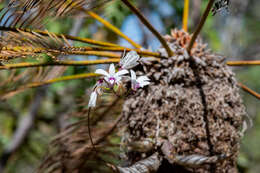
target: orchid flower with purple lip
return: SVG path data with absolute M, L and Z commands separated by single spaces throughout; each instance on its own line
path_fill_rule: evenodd
M 111 86 L 109 87 L 112 87 L 116 84 L 120 84 L 120 82 L 122 78 L 122 76 L 128 73 L 129 73 L 128 70 L 123 69 L 118 71 L 119 72 L 116 72 L 114 64 L 110 64 L 109 71 L 109 72 L 106 71 L 102 69 L 98 69 L 94 72 L 97 74 L 100 74 L 105 76 L 104 78 L 106 82 Z
M 103 90 L 107 88 L 108 88 L 107 84 L 105 83 L 103 78 L 99 79 L 95 85 L 94 85 L 92 93 L 91 93 L 88 106 L 91 107 L 95 107 L 96 105 L 96 103 L 98 95 L 102 95 L 103 94 Z
M 130 70 L 131 74 L 131 82 L 132 86 L 131 84 L 133 90 L 135 91 L 139 88 L 141 87 L 142 88 L 145 86 L 150 84 L 149 80 L 151 80 L 146 76 L 139 76 L 137 79 L 135 72 L 132 70 Z
M 126 56 L 125 56 L 120 60 L 119 65 L 122 69 L 130 69 L 134 67 L 139 64 L 138 61 L 140 58 L 140 57 L 135 51 L 131 51 L 127 53 Z

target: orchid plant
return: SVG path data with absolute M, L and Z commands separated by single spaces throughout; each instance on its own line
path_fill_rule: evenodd
M 114 64 L 110 64 L 108 72 L 102 69 L 98 69 L 94 72 L 97 74 L 103 75 L 102 76 L 97 82 L 93 88 L 90 97 L 88 105 L 88 107 L 95 107 L 96 105 L 97 100 L 98 96 L 102 95 L 105 89 L 106 90 L 110 90 L 116 93 L 116 88 L 121 88 L 125 87 L 123 85 L 126 80 L 122 80 L 125 78 L 125 79 L 129 79 L 130 77 L 131 83 L 131 89 L 129 89 L 135 91 L 138 89 L 150 84 L 150 79 L 146 76 L 141 76 L 137 77 L 135 72 L 131 69 L 134 67 L 138 65 L 139 64 L 140 56 L 134 51 L 130 51 L 121 59 L 118 65 L 119 67 L 120 68 L 116 69 Z M 130 72 L 127 70 L 131 70 L 130 71 L 131 76 L 125 76 Z

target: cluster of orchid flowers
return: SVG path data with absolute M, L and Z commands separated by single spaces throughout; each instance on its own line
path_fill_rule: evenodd
M 103 75 L 102 76 L 97 82 L 93 88 L 91 95 L 89 100 L 88 107 L 95 107 L 96 105 L 97 100 L 98 96 L 102 95 L 105 89 L 106 90 L 110 90 L 115 91 L 115 89 L 124 87 L 123 86 L 123 78 L 130 78 L 131 80 L 131 89 L 134 91 L 145 86 L 150 84 L 149 80 L 151 80 L 146 76 L 141 76 L 137 77 L 135 71 L 131 70 L 130 69 L 134 67 L 138 65 L 139 63 L 140 56 L 134 51 L 130 51 L 120 60 L 118 69 L 117 71 L 114 65 L 115 64 L 110 64 L 108 72 L 102 69 L 98 69 L 94 72 L 97 74 Z M 129 74 L 129 70 L 130 70 L 130 73 L 131 77 L 125 75 Z

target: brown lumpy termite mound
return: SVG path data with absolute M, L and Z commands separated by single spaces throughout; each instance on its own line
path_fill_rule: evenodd
M 153 82 L 147 87 L 138 91 L 133 95 L 127 98 L 123 107 L 124 122 L 126 126 L 123 138 L 124 145 L 129 165 L 133 164 L 152 155 L 157 152 L 160 157 L 164 159 L 160 167 L 159 172 L 170 165 L 172 171 L 205 172 L 237 172 L 236 164 L 239 148 L 243 118 L 246 113 L 239 94 L 239 89 L 234 74 L 225 63 L 222 56 L 212 53 L 202 41 L 197 40 L 190 54 L 187 53 L 185 49 L 191 37 L 188 33 L 181 31 L 173 30 L 171 34 L 165 37 L 175 55 L 169 58 L 165 58 L 158 62 L 150 64 L 144 64 L 142 69 L 137 72 L 137 74 L 147 75 Z M 199 157 L 197 156 L 213 157 L 221 156 L 222 158 L 216 159 L 213 163 L 191 164 L 193 158 L 190 156 Z M 162 48 L 158 50 L 162 55 L 166 55 L 166 51 Z M 164 145 L 167 145 L 166 149 L 169 155 L 165 156 L 165 149 L 162 151 Z M 181 161 L 178 156 L 187 157 Z M 169 161 L 171 164 L 164 164 L 165 160 Z

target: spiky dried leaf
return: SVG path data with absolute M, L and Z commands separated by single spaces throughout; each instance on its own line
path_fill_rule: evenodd
M 112 141 L 106 138 L 113 133 L 112 133 L 119 121 L 121 120 L 122 116 L 117 118 L 115 121 L 110 121 L 106 122 L 108 118 L 112 118 L 108 115 L 115 114 L 120 114 L 116 108 L 116 107 L 121 106 L 120 99 L 109 98 L 114 100 L 109 104 L 96 109 L 91 118 L 90 124 L 93 141 L 95 145 L 95 151 L 91 144 L 89 139 L 87 119 L 86 115 L 88 110 L 83 110 L 78 113 L 71 114 L 70 117 L 74 117 L 81 118 L 75 123 L 73 123 L 65 127 L 59 135 L 57 135 L 51 143 L 48 154 L 38 169 L 38 173 L 50 173 L 55 171 L 53 170 L 59 171 L 64 170 L 62 171 L 68 172 L 88 170 L 94 167 L 97 172 L 99 168 L 102 169 L 105 165 L 101 166 L 98 160 L 102 159 L 109 157 L 115 157 L 113 152 L 109 151 L 113 148 L 115 149 L 120 147 L 110 142 Z M 99 166 L 94 165 L 96 161 L 99 165 Z M 96 127 L 98 126 L 103 127 L 103 128 Z
M 92 9 L 102 5 L 113 0 L 63 0 L 65 1 L 57 0 L 13 0 L 9 2 L 8 6 L 2 9 L 0 14 L 1 14 L 0 22 L 2 27 L 29 28 L 27 27 L 40 28 L 44 22 L 43 21 L 46 17 L 59 18 L 59 17 L 68 16 L 69 14 L 73 14 Z
M 4 61 L 17 58 L 24 58 L 30 56 L 35 56 L 44 53 L 54 58 L 64 52 L 62 48 L 66 46 L 69 47 L 70 45 L 65 44 L 69 41 L 67 41 L 64 36 L 63 39 L 59 38 L 54 34 L 50 33 L 46 36 L 37 33 L 33 33 L 21 31 L 17 32 L 5 32 L 5 34 L 1 36 L 0 37 L 0 42 L 2 46 L 0 54 L 0 61 Z

